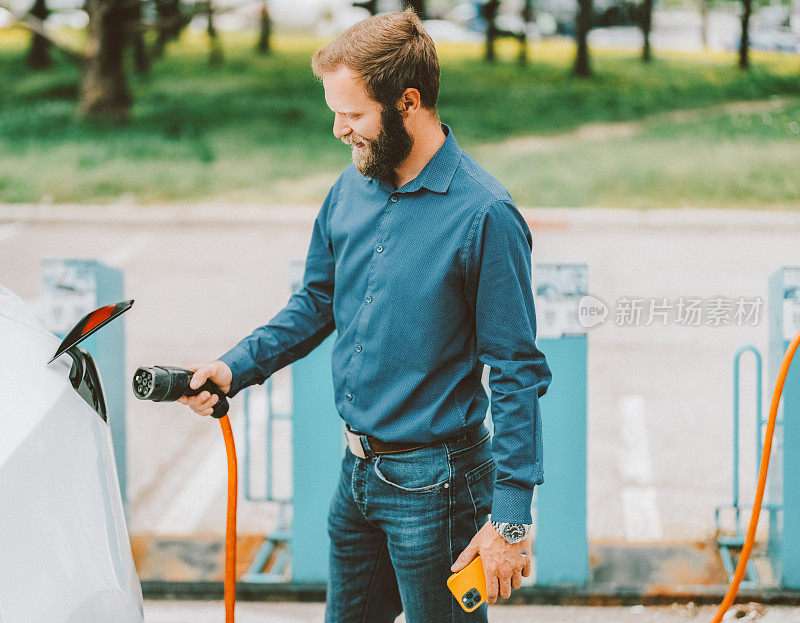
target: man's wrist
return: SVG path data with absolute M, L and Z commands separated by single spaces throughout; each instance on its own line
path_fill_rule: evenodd
M 489 518 L 495 530 L 509 543 L 517 543 L 523 540 L 529 536 L 533 524 L 498 522 L 491 519 L 491 514 Z

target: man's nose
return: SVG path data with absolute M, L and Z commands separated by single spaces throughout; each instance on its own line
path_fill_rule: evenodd
M 352 130 L 346 122 L 346 121 L 337 116 L 334 119 L 333 129 L 333 133 L 336 138 L 340 139 L 350 133 Z

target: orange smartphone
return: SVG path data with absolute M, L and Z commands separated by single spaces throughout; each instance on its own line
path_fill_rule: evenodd
M 485 602 L 487 593 L 485 576 L 481 557 L 479 555 L 464 568 L 447 579 L 447 586 L 463 609 L 467 612 L 472 612 Z

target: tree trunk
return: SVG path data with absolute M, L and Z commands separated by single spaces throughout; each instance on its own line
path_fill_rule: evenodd
M 157 18 L 160 25 L 153 51 L 153 57 L 158 58 L 162 56 L 167 42 L 176 39 L 185 24 L 185 20 L 182 20 L 179 0 L 155 0 Z
M 481 15 L 486 23 L 487 27 L 486 38 L 486 44 L 485 57 L 486 61 L 491 62 L 495 61 L 495 44 L 498 34 L 498 30 L 495 23 L 496 18 L 499 8 L 500 0 L 488 0 L 481 6 Z
M 523 26 L 523 30 L 520 36 L 520 48 L 518 60 L 520 64 L 524 66 L 527 65 L 528 59 L 528 44 L 527 35 L 528 27 L 533 18 L 532 0 L 524 0 L 524 1 L 521 11 L 521 15 Z
M 741 20 L 742 27 L 739 58 L 739 67 L 744 70 L 749 69 L 749 23 L 752 7 L 752 0 L 743 0 L 743 12 Z
M 141 12 L 142 4 L 140 0 L 133 0 L 131 8 L 131 17 L 129 25 L 133 30 L 131 34 L 131 44 L 133 49 L 134 67 L 136 73 L 140 75 L 148 74 L 150 67 L 149 59 L 144 39 L 144 30 L 141 23 L 142 11 Z
M 710 0 L 700 0 L 701 31 L 701 38 L 703 49 L 708 51 L 709 18 Z
M 149 73 L 150 65 L 146 47 L 143 36 L 143 33 L 139 32 L 133 36 L 132 42 L 134 57 L 134 68 L 137 74 L 142 75 Z
M 650 36 L 652 28 L 652 13 L 653 5 L 652 0 L 644 0 L 642 7 L 642 12 L 641 27 L 644 38 L 642 53 L 642 58 L 643 62 L 650 62 L 651 58 L 651 53 Z
M 49 53 L 50 44 L 49 40 L 39 34 L 34 32 L 32 38 L 27 58 L 27 62 L 30 67 L 35 70 L 40 70 L 48 68 L 52 65 L 52 60 Z M 46 5 L 46 0 L 35 0 L 35 1 L 29 13 L 43 22 L 48 17 L 49 11 Z
M 129 25 L 125 19 L 124 0 L 87 0 L 86 7 L 89 14 L 89 39 L 87 44 L 88 58 L 85 65 L 81 88 L 81 99 L 79 111 L 83 117 L 120 121 L 126 120 L 132 102 L 123 65 L 123 53 L 128 37 Z
M 212 65 L 218 65 L 222 63 L 223 58 L 222 51 L 217 31 L 214 25 L 213 18 L 214 9 L 212 1 L 208 0 L 207 31 L 209 39 L 210 50 L 209 53 L 209 63 Z
M 587 36 L 591 26 L 592 12 L 592 0 L 578 0 L 579 8 L 576 18 L 576 31 L 575 35 L 577 44 L 577 53 L 573 71 L 576 76 L 583 78 L 591 77 L 592 73 L 590 63 Z
M 262 54 L 269 54 L 270 50 L 270 43 L 272 24 L 267 5 L 265 0 L 262 5 L 260 12 L 260 34 L 257 47 L 257 51 Z

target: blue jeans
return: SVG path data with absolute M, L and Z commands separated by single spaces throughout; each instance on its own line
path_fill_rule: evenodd
M 346 449 L 338 484 L 329 508 L 328 531 L 330 538 L 330 574 L 327 587 L 325 623 L 391 623 L 404 610 L 407 623 L 487 623 L 487 603 L 470 613 L 464 612 L 445 584 L 452 564 L 487 520 L 491 507 L 496 468 L 491 453 L 490 433 L 484 423 L 466 433 L 417 450 L 375 456 L 367 447 L 365 460 Z

